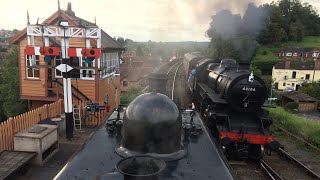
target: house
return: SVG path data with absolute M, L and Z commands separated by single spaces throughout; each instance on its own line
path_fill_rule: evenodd
M 133 88 L 138 88 L 142 86 L 142 84 L 140 82 L 142 79 L 143 78 L 141 74 L 142 74 L 141 71 L 136 71 L 132 70 L 124 73 L 121 73 L 120 78 L 121 84 L 120 88 L 122 93 L 128 91 L 128 89 Z
M 292 91 L 290 92 L 286 92 L 281 94 L 281 100 L 282 106 L 283 106 L 290 102 L 294 102 L 298 103 L 298 111 L 300 112 L 304 112 L 313 111 L 317 110 L 318 104 L 317 100 L 314 98 L 306 94 L 296 91 Z
M 320 48 L 311 48 L 293 47 L 289 47 L 287 48 L 281 49 L 278 53 L 278 57 L 279 57 L 284 60 L 292 60 L 297 59 L 312 60 L 318 59 L 320 58 L 319 56 Z
M 134 87 L 142 87 L 146 86 L 145 78 L 144 78 L 147 74 L 151 73 L 154 69 L 156 67 L 160 64 L 160 57 L 156 56 L 145 56 L 141 57 L 133 56 L 123 56 L 122 58 L 124 62 L 120 66 L 121 78 L 121 91 L 122 93 L 128 91 L 129 88 Z
M 59 50 L 58 55 L 51 59 L 47 59 L 43 54 L 39 55 L 28 55 L 26 50 L 31 42 L 34 48 L 39 47 L 43 47 L 45 42 L 49 44 L 49 47 L 53 47 L 57 49 L 77 49 L 77 53 L 71 57 L 70 51 L 68 53 L 70 57 L 68 60 L 70 65 L 73 67 L 71 79 L 73 100 L 80 100 L 98 102 L 104 101 L 112 109 L 120 103 L 120 93 L 117 92 L 120 86 L 119 65 L 119 57 L 124 48 L 119 44 L 104 31 L 95 24 L 78 17 L 72 9 L 71 3 L 68 3 L 68 7 L 65 11 L 60 9 L 60 6 L 58 2 L 58 10 L 49 17 L 40 25 L 30 25 L 28 19 L 28 28 L 34 28 L 53 27 L 52 33 L 59 33 L 61 30 L 60 22 L 64 21 L 68 22 L 69 31 L 79 36 L 68 36 L 69 47 L 65 47 L 61 44 L 62 38 L 58 36 L 50 35 L 47 42 L 46 37 L 42 37 L 27 35 L 27 28 L 26 28 L 10 39 L 11 43 L 18 45 L 19 57 L 20 97 L 29 101 L 29 109 L 33 109 L 48 103 L 55 101 L 63 97 L 63 93 L 62 72 L 54 68 L 62 63 L 61 50 Z M 87 50 L 97 50 L 98 54 L 102 54 L 87 62 L 83 52 Z M 98 39 L 83 38 L 83 34 L 91 29 L 96 30 Z M 60 30 L 54 31 L 54 28 L 58 28 Z M 100 44 L 101 48 L 98 49 L 98 43 Z M 78 54 L 78 49 L 82 50 Z
M 297 62 L 287 61 L 281 62 L 277 64 L 273 67 L 272 74 L 272 78 L 274 83 L 275 89 L 283 90 L 287 89 L 298 90 L 299 86 L 304 82 L 315 82 L 320 80 L 320 60 L 318 60 L 314 62 L 313 61 L 303 62 Z

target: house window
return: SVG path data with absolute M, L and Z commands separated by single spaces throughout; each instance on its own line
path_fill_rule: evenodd
M 310 78 L 310 74 L 306 74 L 306 78 L 304 79 L 309 80 Z
M 293 53 L 293 56 L 297 56 L 297 53 Z
M 292 53 L 286 53 L 286 56 L 292 56 Z
M 314 53 L 313 51 L 312 57 L 316 58 L 317 57 L 319 56 L 319 52 L 315 51 Z
M 292 79 L 295 79 L 296 77 L 296 72 L 294 70 L 292 73 Z
M 88 63 L 85 61 L 85 57 L 81 57 L 83 56 L 79 57 L 79 59 L 81 63 L 80 63 L 82 68 L 80 69 L 80 79 L 83 79 L 94 80 L 94 68 L 95 60 L 91 61 L 93 62 Z M 83 68 L 89 68 L 87 69 L 82 69 Z
M 292 87 L 296 86 L 294 85 L 296 84 L 292 83 Z
M 56 67 L 62 63 L 62 60 L 60 56 L 56 56 L 58 57 L 55 57 L 55 62 L 54 60 L 55 64 Z M 62 72 L 58 70 L 55 68 L 55 77 L 58 78 L 62 78 Z
M 286 86 L 286 83 L 284 81 L 283 86 Z
M 40 75 L 40 71 L 39 68 L 31 67 L 34 66 L 38 66 L 39 64 L 39 55 L 27 55 L 26 58 L 26 75 L 28 79 L 39 79 Z
M 286 75 L 285 74 L 284 78 L 286 81 L 288 79 Z
M 103 53 L 101 57 L 100 64 L 100 78 L 103 78 L 108 76 L 112 73 L 115 73 L 119 71 L 119 60 L 118 53 Z
M 128 81 L 123 81 L 123 86 L 126 87 L 128 86 Z

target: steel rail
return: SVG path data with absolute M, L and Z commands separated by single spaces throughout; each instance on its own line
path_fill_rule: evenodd
M 279 174 L 268 165 L 265 161 L 261 159 L 260 161 L 260 165 L 271 179 L 276 180 L 284 180 Z
M 320 176 L 318 175 L 314 172 L 299 161 L 285 151 L 284 150 L 280 148 L 278 152 L 286 157 L 290 160 L 294 162 L 299 165 L 299 166 L 303 168 L 312 176 L 320 180 Z
M 173 68 L 178 64 L 181 62 L 178 62 L 173 65 L 171 67 L 166 74 L 167 76 Z
M 171 99 L 174 100 L 174 96 L 175 84 L 177 73 L 179 70 L 182 64 L 181 62 L 180 66 L 179 64 L 175 72 L 173 81 L 171 95 Z

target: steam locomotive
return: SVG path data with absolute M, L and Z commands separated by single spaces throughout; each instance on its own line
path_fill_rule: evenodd
M 231 59 L 216 60 L 204 58 L 196 53 L 187 53 L 184 57 L 184 66 L 188 81 L 188 85 L 192 94 L 192 100 L 223 151 L 228 158 L 247 158 L 260 159 L 266 153 L 270 155 L 271 151 L 279 148 L 279 144 L 269 130 L 269 128 L 272 123 L 272 119 L 268 115 L 268 111 L 261 109 L 268 95 L 266 84 L 260 77 L 255 76 L 250 72 L 248 64 L 238 64 L 235 60 Z

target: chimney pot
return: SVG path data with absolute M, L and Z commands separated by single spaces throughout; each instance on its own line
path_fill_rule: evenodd
M 285 69 L 290 69 L 290 67 L 291 61 L 285 61 Z

